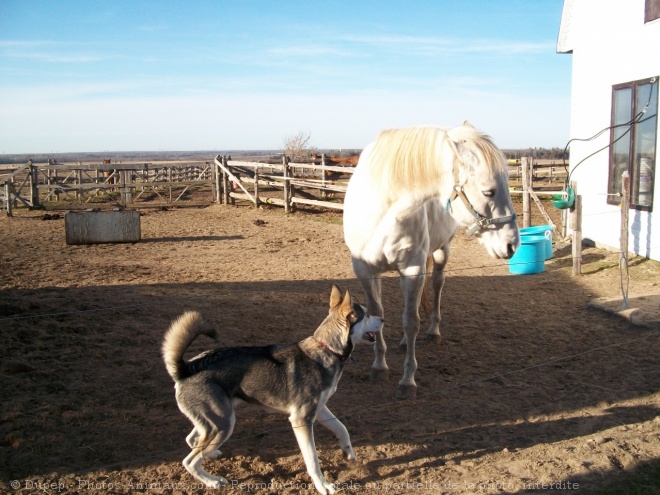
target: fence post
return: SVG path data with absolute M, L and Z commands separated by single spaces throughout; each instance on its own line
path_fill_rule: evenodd
M 10 180 L 6 180 L 4 184 L 4 191 L 5 201 L 7 212 L 7 217 L 13 217 L 13 209 L 11 193 L 12 191 L 12 185 Z
M 211 187 L 213 202 L 219 203 L 218 199 L 219 197 L 218 193 L 218 189 L 219 183 L 217 179 L 217 170 L 215 162 L 211 162 L 210 177 Z M 208 176 L 205 171 L 202 178 Z
M 57 185 L 59 177 L 58 174 L 58 170 L 56 169 L 50 169 L 49 167 L 49 185 L 55 184 Z M 55 194 L 54 194 L 56 202 L 59 202 L 60 198 L 60 196 L 59 189 L 55 188 Z M 50 186 L 47 191 L 51 191 Z
M 521 160 L 522 177 L 523 197 L 523 227 L 531 227 L 531 198 L 530 191 L 532 188 L 532 158 L 528 157 L 522 157 Z
M 627 262 L 628 252 L 629 220 L 630 196 L 630 180 L 628 171 L 624 171 L 622 175 L 622 189 L 621 212 L 620 243 L 621 254 Z
M 570 185 L 575 192 L 575 201 L 570 214 L 572 233 L 572 248 L 573 268 L 572 273 L 574 276 L 581 275 L 582 257 L 582 196 L 577 194 L 577 183 L 572 180 Z
M 255 167 L 254 172 L 254 198 L 255 208 L 259 208 L 259 171 L 258 167 Z
M 290 183 L 289 179 L 290 171 L 288 159 L 285 154 L 283 157 L 283 171 L 284 185 L 283 183 L 284 209 L 286 214 L 290 213 L 291 209 L 291 202 Z
M 132 170 L 120 170 L 120 189 L 121 205 L 126 206 L 132 203 Z
M 294 204 L 293 199 L 295 196 L 295 186 L 293 182 L 294 176 L 294 174 L 290 167 L 289 168 L 289 175 L 290 179 L 289 196 L 290 194 L 289 200 L 291 204 L 290 209 L 291 213 L 295 211 L 295 202 Z M 289 165 L 290 158 L 288 157 L 286 158 L 287 162 L 287 166 L 289 166 Z
M 81 190 L 82 182 L 82 172 L 79 168 L 76 171 L 76 182 L 78 186 L 76 189 L 75 195 L 78 200 L 81 205 L 82 203 L 82 188 Z
M 624 171 L 622 175 L 622 190 L 621 213 L 620 249 L 621 252 L 619 264 L 621 277 L 621 286 L 623 301 L 623 309 L 629 309 L 628 295 L 629 279 L 628 253 L 629 249 L 629 219 L 630 197 L 630 179 L 628 171 Z M 622 263 L 624 264 L 626 273 L 626 282 L 624 287 L 624 277 Z
M 214 183 L 215 191 L 214 201 L 218 204 L 221 204 L 222 200 L 222 195 L 221 197 L 222 192 L 221 185 L 221 175 L 219 172 L 219 168 L 215 160 L 212 163 L 213 170 L 212 173 L 212 179 Z
M 38 177 L 39 169 L 34 164 L 30 164 L 29 170 L 30 178 L 30 201 L 33 208 L 39 207 L 39 198 L 38 181 Z
M 227 163 L 227 159 L 224 154 L 221 159 L 223 167 L 222 173 L 223 189 L 223 205 L 229 205 L 230 199 L 229 192 L 229 183 L 228 176 L 226 172 Z
M 327 200 L 327 193 L 325 189 L 327 176 L 325 168 L 326 166 L 326 155 L 324 152 L 321 156 L 321 165 L 322 167 L 321 172 L 322 176 L 321 179 L 322 179 L 321 183 L 323 188 L 321 191 L 321 198 L 325 200 L 326 198 Z

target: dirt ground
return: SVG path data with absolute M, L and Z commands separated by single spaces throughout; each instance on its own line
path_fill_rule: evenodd
M 221 345 L 252 345 L 296 341 L 310 335 L 326 314 L 331 283 L 350 290 L 363 301 L 342 237 L 340 213 L 283 213 L 280 208 L 214 207 L 142 211 L 142 241 L 134 244 L 66 246 L 63 213 L 18 211 L 14 218 L 0 218 L 0 491 L 12 493 L 193 493 L 204 492 L 182 466 L 190 424 L 177 408 L 172 384 L 159 354 L 162 337 L 172 319 L 185 310 L 197 309 L 218 325 Z M 460 233 L 454 241 L 443 298 L 442 343 L 417 342 L 419 397 L 402 403 L 392 398 L 402 371 L 403 354 L 398 351 L 402 299 L 394 273 L 383 280 L 390 383 L 371 383 L 368 378 L 373 355 L 368 345 L 356 349 L 357 363 L 347 365 L 337 392 L 328 405 L 350 431 L 358 463 L 344 461 L 332 435 L 318 424 L 315 431 L 320 462 L 327 479 L 348 493 L 599 493 L 631 475 L 646 493 L 656 493 L 643 473 L 644 467 L 656 467 L 660 458 L 660 328 L 639 326 L 588 306 L 590 299 L 620 295 L 619 255 L 594 248 L 584 250 L 584 276 L 571 277 L 571 247 L 558 242 L 543 274 L 516 276 L 509 274 L 507 262 L 492 259 L 474 240 Z M 224 476 L 232 483 L 222 493 L 315 493 L 286 417 L 244 407 L 238 411 L 235 431 L 219 459 L 205 461 L 207 470 Z M 635 258 L 631 264 L 631 292 L 658 289 L 659 264 Z M 192 353 L 215 345 L 208 339 L 199 339 Z

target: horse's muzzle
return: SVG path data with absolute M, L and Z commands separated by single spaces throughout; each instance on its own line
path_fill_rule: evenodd
M 512 243 L 508 243 L 510 244 L 507 244 L 507 252 L 506 259 L 510 259 L 514 254 L 516 250 L 516 249 Z

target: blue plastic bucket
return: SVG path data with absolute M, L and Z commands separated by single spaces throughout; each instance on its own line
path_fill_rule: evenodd
M 546 237 L 545 246 L 545 260 L 553 258 L 552 237 L 552 232 L 555 227 L 551 225 L 542 225 L 540 226 L 536 226 L 528 227 L 520 229 L 520 233 L 521 239 L 526 236 L 531 235 L 542 235 Z
M 509 266 L 509 271 L 513 274 L 529 274 L 540 273 L 545 270 L 545 266 L 546 244 L 547 240 L 545 235 L 521 235 L 521 243 L 514 255 L 508 260 Z

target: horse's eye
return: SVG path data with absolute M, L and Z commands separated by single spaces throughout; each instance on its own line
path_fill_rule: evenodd
M 487 197 L 494 197 L 496 192 L 496 190 L 494 189 L 490 189 L 488 190 L 482 191 L 483 195 Z

